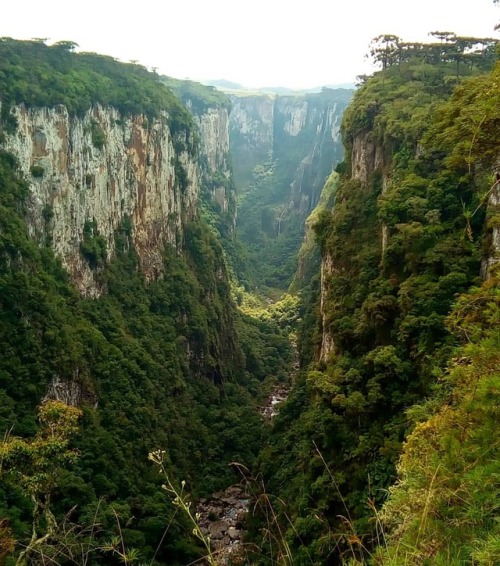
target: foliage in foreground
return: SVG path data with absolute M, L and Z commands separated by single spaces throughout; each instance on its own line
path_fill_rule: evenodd
M 418 422 L 406 441 L 397 467 L 398 481 L 389 491 L 389 498 L 380 515 L 385 534 L 385 543 L 376 555 L 374 563 L 389 566 L 427 564 L 457 566 L 463 564 L 491 565 L 500 563 L 500 526 L 498 520 L 500 496 L 500 440 L 498 434 L 500 410 L 500 280 L 497 276 L 491 278 L 481 287 L 461 296 L 449 318 L 449 326 L 465 343 L 453 356 L 433 398 L 424 405 L 413 407 L 411 413 Z

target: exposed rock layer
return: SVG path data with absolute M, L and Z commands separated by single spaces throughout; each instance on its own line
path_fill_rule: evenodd
M 80 252 L 85 226 L 92 222 L 96 233 L 105 240 L 108 259 L 113 255 L 115 231 L 127 220 L 131 225 L 131 242 L 137 249 L 143 271 L 148 279 L 154 279 L 162 274 L 162 250 L 167 243 L 180 249 L 184 224 L 195 214 L 199 190 L 199 169 L 197 161 L 184 150 L 176 151 L 166 115 L 150 121 L 144 116 L 125 117 L 113 108 L 94 107 L 81 118 L 70 116 L 64 107 L 29 109 L 19 106 L 13 110 L 19 124 L 16 131 L 7 137 L 4 146 L 18 158 L 20 168 L 30 183 L 29 226 L 33 236 L 50 243 L 83 294 L 94 296 L 101 292 L 92 269 Z

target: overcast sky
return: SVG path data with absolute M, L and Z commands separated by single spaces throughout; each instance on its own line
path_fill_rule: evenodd
M 71 40 L 79 44 L 81 50 L 108 54 L 124 61 L 136 60 L 148 67 L 157 67 L 160 73 L 180 78 L 190 78 L 196 80 L 225 78 L 250 86 L 286 86 L 294 88 L 304 88 L 333 83 L 354 82 L 356 75 L 369 71 L 364 56 L 373 37 L 385 33 L 397 34 L 405 40 L 425 40 L 429 31 L 453 31 L 461 35 L 499 37 L 493 29 L 500 17 L 500 9 L 493 5 L 493 0 L 190 0 L 142 0 L 131 2 L 124 0 L 4 0 L 0 13 L 0 35 L 21 39 L 46 38 L 52 41 Z

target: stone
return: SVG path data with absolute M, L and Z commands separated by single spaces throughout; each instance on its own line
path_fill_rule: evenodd
M 225 532 L 229 529 L 229 525 L 226 521 L 222 520 L 211 522 L 208 528 L 211 538 L 216 539 L 222 539 Z

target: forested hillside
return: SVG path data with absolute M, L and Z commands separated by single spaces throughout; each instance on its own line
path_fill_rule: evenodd
M 289 553 L 293 564 L 357 563 L 392 564 L 493 564 L 499 560 L 494 478 L 498 471 L 498 439 L 492 422 L 498 404 L 499 353 L 499 294 L 495 266 L 498 261 L 498 80 L 500 67 L 489 74 L 494 42 L 487 40 L 455 39 L 450 35 L 447 44 L 413 45 L 388 35 L 377 39 L 372 53 L 381 61 L 382 70 L 365 79 L 344 116 L 342 129 L 347 158 L 338 168 L 333 208 L 320 210 L 312 224 L 322 256 L 321 280 L 311 284 L 312 303 L 306 308 L 301 333 L 301 358 L 305 366 L 261 456 L 261 471 L 280 520 L 284 554 Z M 386 504 L 388 488 L 397 481 Z M 489 279 L 481 288 L 481 274 Z M 478 47 L 473 54 L 463 46 Z
M 189 208 L 198 195 L 196 165 L 198 141 L 191 116 L 155 75 L 136 65 L 127 65 L 93 54 L 72 54 L 72 46 L 2 40 L 0 44 L 2 123 L 2 142 L 18 152 L 19 160 L 2 149 L 0 156 L 0 365 L 0 429 L 6 440 L 1 446 L 2 480 L 0 491 L 0 560 L 13 549 L 9 564 L 32 539 L 25 559 L 30 565 L 52 559 L 60 563 L 117 563 L 126 549 L 126 563 L 145 561 L 161 564 L 186 564 L 200 556 L 200 550 L 190 536 L 191 529 L 160 488 L 162 480 L 148 460 L 149 451 L 165 449 L 165 464 L 175 483 L 183 480 L 194 495 L 207 494 L 234 481 L 228 462 L 237 461 L 251 467 L 260 446 L 261 420 L 256 407 L 260 380 L 286 372 L 289 344 L 271 322 L 255 321 L 236 313 L 232 300 L 220 242 L 203 219 Z M 164 192 L 180 196 L 164 220 L 175 226 L 173 243 L 163 240 L 147 197 L 155 187 L 139 177 L 141 159 L 148 174 L 175 145 Z M 81 296 L 49 245 L 63 220 L 81 239 L 64 260 L 89 270 L 99 294 L 94 298 Z M 41 413 L 48 430 L 39 427 L 36 408 L 46 399 L 58 399 L 83 410 L 79 421 L 71 425 L 71 444 L 66 446 L 65 414 Z M 127 148 L 130 134 L 135 168 L 127 167 L 125 182 L 115 175 L 120 163 L 111 150 L 121 135 Z M 109 244 L 106 237 L 113 209 L 99 204 L 98 192 L 113 203 L 113 191 L 123 191 L 121 218 Z M 82 165 L 49 178 L 53 155 Z M 40 213 L 49 228 L 37 242 L 29 236 L 36 232 L 29 221 Z M 37 124 L 33 134 L 19 134 L 17 117 Z M 52 134 L 52 116 L 63 116 L 68 132 Z M 149 258 L 158 252 L 162 264 L 155 277 L 147 268 Z M 77 216 L 87 202 L 95 203 L 96 218 Z M 151 158 L 143 155 L 140 136 L 152 140 Z M 32 148 L 35 163 L 24 163 L 21 148 Z M 69 198 L 83 206 L 67 213 Z M 158 140 L 154 128 L 163 128 L 167 141 Z M 131 215 L 124 214 L 124 199 L 130 199 Z M 97 161 L 93 182 L 84 182 Z M 67 145 L 64 140 L 81 140 L 82 147 Z M 109 115 L 117 117 L 113 125 L 100 120 Z M 48 200 L 46 205 L 32 198 L 33 192 Z M 120 548 L 104 543 L 120 537 Z M 99 188 L 99 175 L 109 179 Z M 18 439 L 31 439 L 39 435 L 32 445 Z M 85 120 L 96 126 L 85 131 Z M 168 124 L 156 126 L 155 118 Z M 180 197 L 191 193 L 190 202 Z
M 153 566 L 222 565 L 218 549 L 247 537 L 233 564 L 270 565 L 494 565 L 500 563 L 498 418 L 500 365 L 500 168 L 500 69 L 495 41 L 435 32 L 430 44 L 408 43 L 388 34 L 374 39 L 371 55 L 381 69 L 362 81 L 339 123 L 349 92 L 324 92 L 305 97 L 256 97 L 244 103 L 196 83 L 161 77 L 141 66 L 90 53 L 74 53 L 74 43 L 0 39 L 0 433 L 0 566 L 149 564 Z M 210 498 L 231 506 L 222 490 L 243 479 L 238 490 L 251 516 L 231 508 L 237 528 L 229 528 Z M 274 300 L 291 282 L 305 218 L 306 231 L 292 288 L 301 292 Z M 195 505 L 203 502 L 209 526 L 202 531 Z M 342 132 L 345 159 L 336 165 Z M 285 400 L 276 410 L 277 383 Z M 267 422 L 262 415 L 266 402 L 273 410 Z M 270 296 L 255 298 L 247 292 L 255 289 Z M 242 217 L 236 222 L 238 189 Z M 238 157 L 229 153 L 241 142 Z

